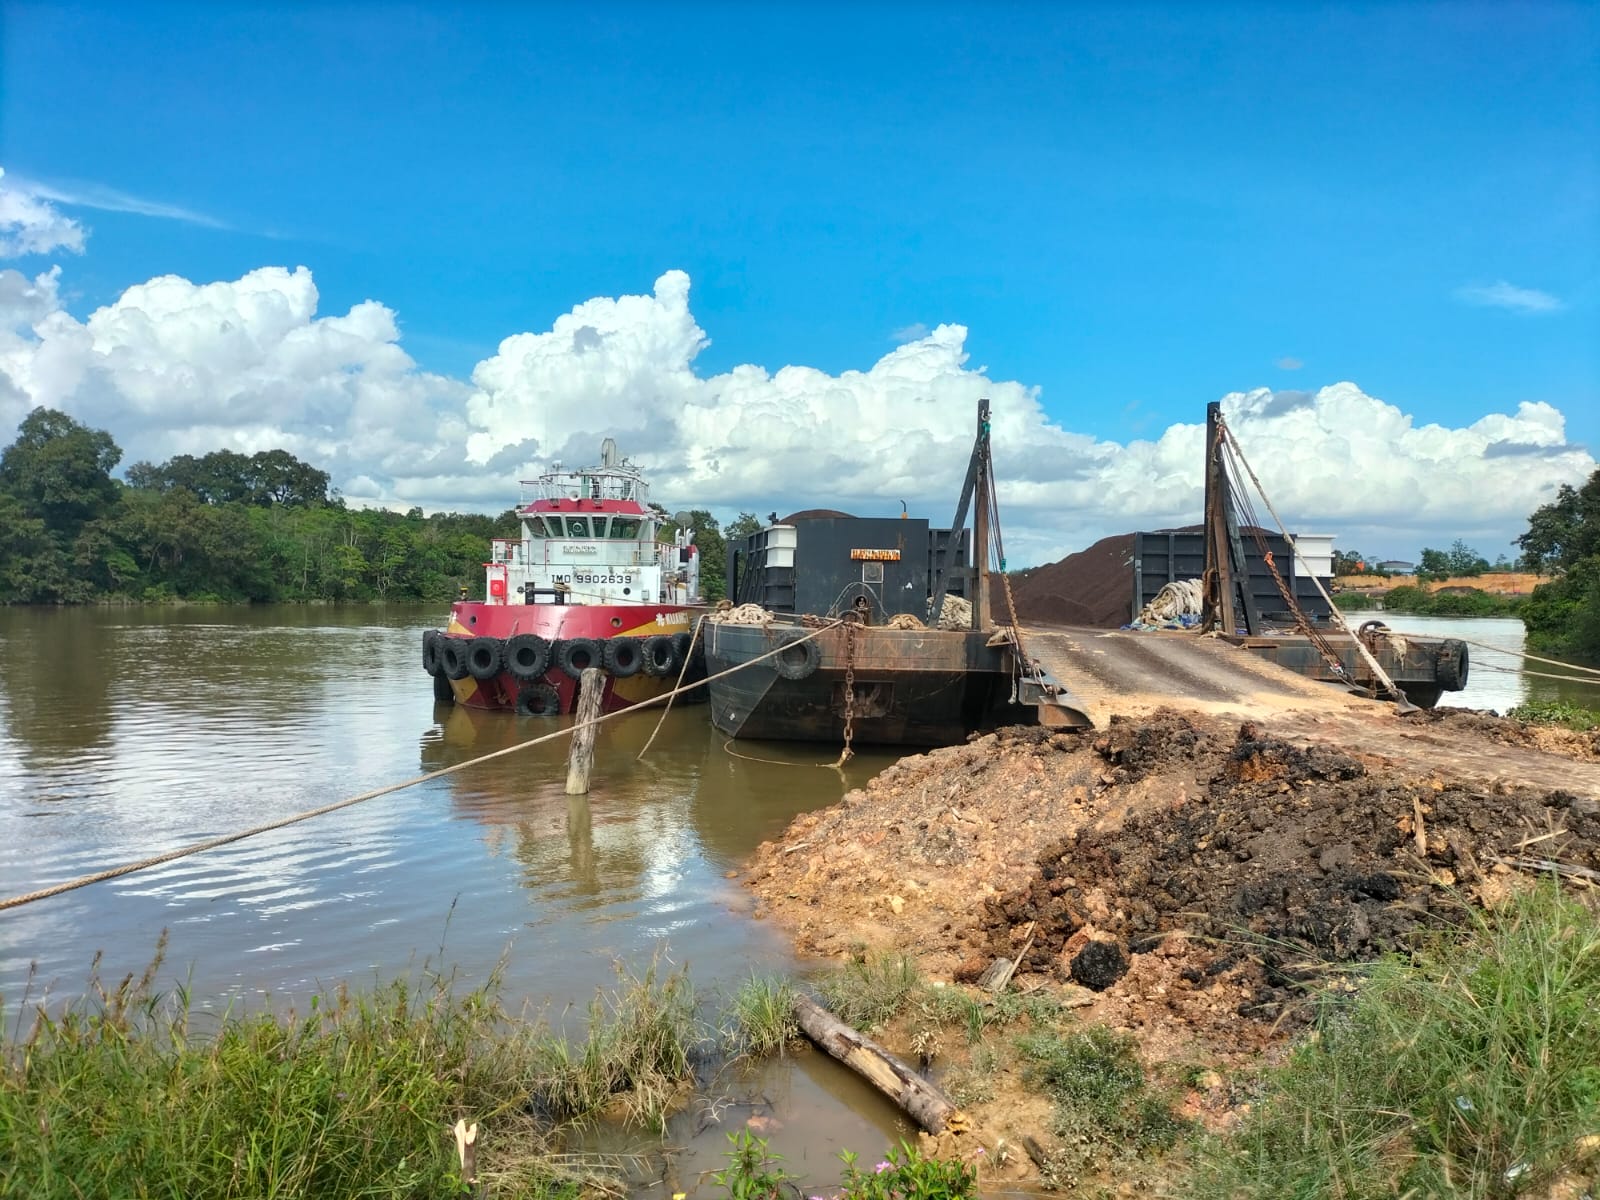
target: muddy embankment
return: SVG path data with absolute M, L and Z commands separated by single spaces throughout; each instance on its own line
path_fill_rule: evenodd
M 1018 727 L 901 761 L 832 808 L 803 816 L 757 852 L 747 877 L 763 914 L 787 927 L 803 952 L 844 957 L 886 947 L 914 955 L 932 980 L 971 981 L 996 958 L 1024 954 L 1013 986 L 1068 995 L 1085 1018 L 1134 1033 L 1147 1061 L 1240 1066 L 1281 1044 L 1309 1017 L 1308 988 L 1346 964 L 1402 947 L 1420 929 L 1461 918 L 1462 904 L 1493 903 L 1540 859 L 1600 873 L 1600 737 L 1534 727 L 1489 715 L 1441 709 L 1407 718 L 1376 704 L 1366 714 L 1286 714 L 1261 723 L 1165 711 L 1081 735 Z M 989 1111 L 979 1119 L 1004 1125 L 1007 1115 Z

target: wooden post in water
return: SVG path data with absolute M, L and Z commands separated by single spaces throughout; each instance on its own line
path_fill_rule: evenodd
M 590 667 L 583 671 L 579 683 L 579 697 L 575 712 L 575 729 L 570 746 L 566 795 L 582 795 L 589 793 L 595 736 L 598 728 L 594 723 L 599 716 L 605 677 L 599 668 Z

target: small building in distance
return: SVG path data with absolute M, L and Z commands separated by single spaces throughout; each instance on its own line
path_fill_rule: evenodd
M 1378 570 L 1393 575 L 1412 575 L 1415 570 L 1415 563 L 1403 560 L 1388 560 L 1376 564 Z

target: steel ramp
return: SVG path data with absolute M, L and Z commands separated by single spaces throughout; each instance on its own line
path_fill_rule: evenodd
M 1369 707 L 1374 703 L 1276 665 L 1259 655 L 1220 639 L 1181 631 L 1129 631 L 1071 627 L 1023 625 L 1019 629 L 1024 656 L 1038 667 L 1038 683 L 1023 685 L 1021 699 L 1037 704 L 1042 723 L 1065 728 L 1104 727 L 1112 714 L 1135 715 L 1168 706 L 1261 719 L 1296 710 Z

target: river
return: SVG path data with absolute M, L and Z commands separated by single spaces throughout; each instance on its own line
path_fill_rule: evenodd
M 24 994 L 79 992 L 95 952 L 104 951 L 104 977 L 143 970 L 164 928 L 170 935 L 163 985 L 187 984 L 198 1008 L 293 1002 L 344 980 L 358 985 L 416 970 L 426 960 L 481 983 L 503 958 L 506 1003 L 580 1013 L 597 989 L 614 983 L 617 963 L 641 972 L 657 954 L 686 967 L 712 1016 L 722 993 L 752 974 L 795 970 L 785 940 L 756 918 L 732 871 L 799 812 L 832 803 L 893 759 L 864 751 L 842 773 L 825 766 L 836 747 L 727 747 L 698 707 L 676 707 L 643 762 L 635 762 L 660 710 L 628 714 L 601 729 L 591 796 L 567 798 L 561 740 L 257 837 L 0 914 L 0 992 L 9 1026 Z M 420 633 L 444 615 L 432 607 L 287 607 L 154 609 L 0 609 L 0 895 L 10 896 L 325 804 L 536 737 L 558 723 L 435 705 L 420 663 Z M 835 1179 L 838 1148 L 873 1154 L 895 1134 L 897 1113 L 825 1056 L 808 1053 L 741 1084 L 758 1109 L 770 1101 L 785 1122 L 772 1141 L 796 1168 Z M 719 1165 L 724 1135 L 713 1126 L 690 1146 L 683 1170 Z
M 505 1001 L 578 1012 L 621 964 L 640 971 L 658 954 L 685 965 L 713 1013 L 717 996 L 753 973 L 803 970 L 729 875 L 797 813 L 832 803 L 894 758 L 866 750 L 842 773 L 827 767 L 836 747 L 728 746 L 698 708 L 676 708 L 643 763 L 635 759 L 658 719 L 653 711 L 626 715 L 601 731 L 591 796 L 564 796 L 564 743 L 535 748 L 294 826 L 0 914 L 0 991 L 9 1025 L 24 994 L 73 995 L 99 950 L 109 979 L 144 968 L 163 928 L 171 935 L 163 984 L 187 984 L 198 1007 L 295 1002 L 344 980 L 357 985 L 415 970 L 425 959 L 478 983 L 504 958 Z M 555 727 L 553 722 L 437 706 L 420 664 L 420 631 L 443 615 L 430 607 L 0 610 L 0 895 L 16 894 L 308 809 L 515 744 Z M 814 1052 L 787 1060 L 740 1084 L 748 1101 L 781 1117 L 771 1140 L 793 1169 L 825 1182 L 836 1178 L 839 1148 L 872 1154 L 901 1131 L 896 1113 L 842 1068 Z M 1396 630 L 1463 637 L 1501 649 L 1474 648 L 1469 687 L 1444 702 L 1504 710 L 1524 699 L 1560 696 L 1600 709 L 1600 687 L 1559 684 L 1520 672 L 1521 623 L 1386 615 Z M 724 1131 L 714 1125 L 695 1138 L 682 1126 L 672 1136 L 687 1147 L 679 1177 L 720 1164 Z
M 1469 666 L 1467 686 L 1460 692 L 1443 694 L 1440 705 L 1492 710 L 1502 713 L 1524 702 L 1561 700 L 1600 712 L 1600 674 L 1582 678 L 1582 672 L 1564 666 L 1523 660 L 1525 630 L 1520 618 L 1448 618 L 1383 612 L 1377 616 L 1397 632 L 1437 637 L 1456 637 L 1469 642 Z

